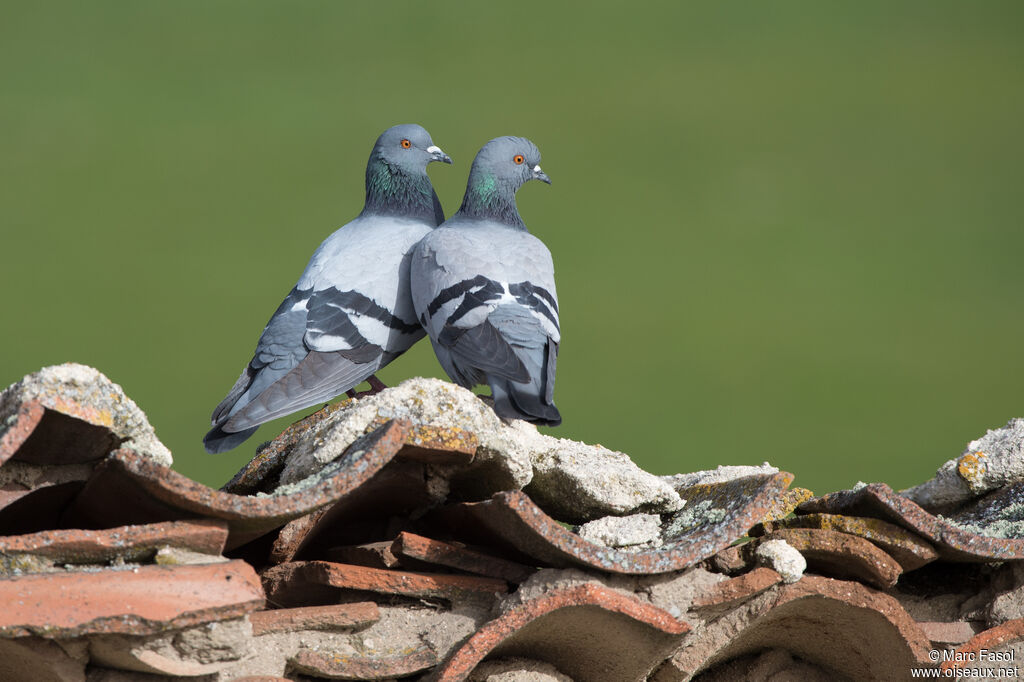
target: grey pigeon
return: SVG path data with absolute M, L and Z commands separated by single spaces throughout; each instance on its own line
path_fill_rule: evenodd
M 427 331 L 440 364 L 452 380 L 467 388 L 486 383 L 490 386 L 497 415 L 547 425 L 561 424 L 560 414 L 553 402 L 556 365 L 560 334 L 552 258 L 544 243 L 529 233 L 517 210 L 514 194 L 526 181 L 537 179 L 550 184 L 550 180 L 540 167 L 540 151 L 530 140 L 518 137 L 499 137 L 487 143 L 474 159 L 461 209 L 440 227 L 430 232 L 414 247 L 411 268 L 411 283 L 416 314 Z
M 261 423 L 330 400 L 368 379 L 375 388 L 383 387 L 373 375 L 425 335 L 414 313 L 409 286 L 410 248 L 445 219 L 442 208 L 425 169 L 431 161 L 452 162 L 420 125 L 396 125 L 379 135 L 366 168 L 366 199 L 362 214 L 329 236 L 315 251 L 297 283 L 267 323 L 252 358 L 233 387 L 212 413 L 212 428 L 204 438 L 205 449 L 212 453 L 231 450 L 252 435 Z

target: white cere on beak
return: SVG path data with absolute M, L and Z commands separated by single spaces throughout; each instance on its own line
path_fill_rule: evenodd
M 432 154 L 437 153 L 443 153 L 440 148 L 434 145 L 432 145 L 426 149 L 427 152 Z
M 542 172 L 540 167 L 539 164 L 534 166 L 533 171 L 534 173 L 538 173 Z

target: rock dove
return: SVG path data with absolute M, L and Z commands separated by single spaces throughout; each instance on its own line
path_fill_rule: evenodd
M 430 232 L 414 247 L 410 274 L 415 313 L 427 331 L 440 364 L 452 380 L 467 388 L 486 383 L 490 386 L 497 415 L 551 426 L 561 424 L 560 413 L 552 401 L 560 333 L 552 257 L 544 244 L 529 233 L 516 208 L 515 193 L 525 182 L 535 178 L 549 184 L 550 180 L 540 167 L 540 151 L 530 140 L 518 137 L 499 137 L 487 143 L 474 159 L 461 209 L 440 227 Z
M 426 234 L 445 220 L 442 208 L 425 169 L 431 161 L 452 162 L 420 125 L 397 125 L 379 135 L 366 168 L 366 199 L 362 214 L 329 236 L 315 251 L 297 283 L 267 323 L 251 360 L 224 400 L 212 412 L 212 428 L 204 438 L 205 449 L 212 453 L 231 450 L 252 435 L 260 424 L 331 399 L 368 379 L 376 389 L 383 386 L 373 375 L 425 335 L 416 318 L 409 291 L 410 249 Z

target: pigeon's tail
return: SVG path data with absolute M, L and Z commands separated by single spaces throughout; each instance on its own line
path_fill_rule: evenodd
M 213 454 L 225 452 L 236 447 L 253 435 L 259 427 L 257 426 L 237 432 L 227 432 L 222 429 L 222 425 L 216 425 L 205 435 L 203 440 L 204 446 L 207 452 Z
M 492 316 L 502 328 L 503 335 L 516 345 L 515 355 L 520 360 L 528 378 L 524 381 L 518 381 L 516 377 L 488 374 L 488 380 L 494 400 L 494 410 L 501 417 L 521 419 L 545 426 L 558 426 L 561 422 L 561 416 L 553 401 L 553 397 L 558 347 L 558 343 L 538 331 L 535 325 L 509 325 L 507 321 L 515 319 L 510 315 L 506 318 Z M 515 316 L 523 319 L 520 313 Z
M 499 378 L 490 382 L 494 403 L 494 412 L 502 417 L 512 419 L 520 419 L 540 425 L 549 426 L 558 426 L 562 420 L 558 409 L 554 404 L 545 400 L 544 396 L 536 394 L 532 384 L 522 385 L 503 378 Z

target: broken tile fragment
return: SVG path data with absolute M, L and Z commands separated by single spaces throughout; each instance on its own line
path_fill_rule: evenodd
M 259 611 L 250 614 L 249 619 L 252 626 L 252 635 L 257 636 L 269 633 L 311 630 L 359 629 L 371 625 L 381 618 L 376 602 L 356 602 L 340 604 Z
M 769 542 L 781 540 L 797 550 L 806 560 L 807 567 L 816 572 L 836 577 L 853 578 L 882 589 L 892 588 L 903 571 L 894 559 L 870 542 L 860 537 L 830 530 L 793 528 L 779 530 L 769 534 L 759 541 L 758 552 Z
M 904 571 L 914 570 L 936 559 L 938 555 L 932 546 L 918 535 L 896 525 L 878 519 L 832 514 L 814 513 L 757 524 L 751 531 L 751 535 L 757 536 L 783 529 L 796 528 L 809 528 L 836 531 L 858 536 L 870 541 L 887 553 L 900 564 Z
M 932 666 L 928 654 L 931 644 L 919 626 L 891 596 L 854 582 L 806 575 L 796 583 L 778 585 L 746 601 L 688 637 L 681 648 L 649 678 L 654 682 L 682 682 L 729 661 L 770 649 L 779 649 L 812 664 L 834 671 L 854 680 L 878 680 L 903 679 L 912 667 Z
M 759 594 L 781 582 L 783 578 L 780 574 L 771 568 L 759 567 L 743 575 L 715 584 L 692 601 L 692 608 L 699 610 L 712 608 L 717 609 L 730 608 Z
M 507 593 L 509 587 L 504 581 L 474 576 L 417 573 L 379 569 L 320 561 L 286 563 L 270 568 L 263 575 L 269 597 L 273 599 L 273 590 L 280 589 L 275 580 L 286 574 L 290 582 L 298 581 L 344 589 L 365 591 L 411 597 L 451 600 L 474 596 L 490 596 Z
M 331 562 L 357 565 L 384 569 L 400 567 L 401 563 L 392 550 L 394 542 L 390 541 L 380 541 L 382 542 L 366 543 L 361 545 L 339 546 L 331 548 L 325 552 L 324 558 Z
M 445 566 L 518 584 L 524 581 L 536 572 L 535 568 L 516 563 L 505 559 L 403 531 L 391 545 L 391 553 L 396 556 L 408 558 L 427 563 Z
M 18 454 L 5 454 L 42 464 L 81 462 L 100 457 L 116 447 L 127 447 L 161 465 L 172 465 L 171 453 L 157 438 L 145 415 L 120 387 L 94 368 L 74 363 L 46 367 L 25 377 L 0 392 L 0 424 L 17 415 L 23 405 L 34 403 L 44 408 L 46 413 L 37 414 L 39 421 L 21 443 Z M 5 434 L 0 440 L 0 456 L 7 439 Z
M 17 576 L 0 579 L 0 600 L 5 606 L 0 612 L 0 636 L 15 637 L 37 634 L 49 637 L 67 638 L 96 633 L 144 634 L 238 617 L 262 607 L 264 598 L 259 579 L 249 565 L 241 561 L 219 564 L 171 567 L 155 566 L 128 567 L 121 570 L 108 569 L 97 572 L 72 572 Z
M 215 519 L 194 520 L 121 527 L 103 530 L 54 530 L 14 536 L 0 537 L 0 561 L 6 556 L 25 555 L 44 557 L 62 564 L 86 564 L 105 563 L 116 558 L 131 562 L 148 561 L 163 547 L 174 547 L 211 555 L 219 555 L 223 550 L 228 533 L 226 522 Z
M 296 655 L 289 658 L 289 663 L 296 671 L 330 679 L 357 680 L 382 680 L 408 676 L 428 669 L 437 664 L 437 655 L 427 647 L 421 646 L 390 652 L 363 654 L 332 653 L 302 648 Z
M 908 498 L 896 493 L 885 483 L 873 483 L 857 489 L 832 493 L 804 503 L 797 510 L 801 513 L 826 513 L 878 518 L 901 526 L 917 534 L 933 545 L 941 558 L 950 561 L 986 562 L 1024 559 L 1024 539 L 992 537 L 978 534 L 958 525 L 956 519 L 933 515 Z M 1024 492 L 1024 484 L 1017 484 L 993 493 L 997 508 L 1012 508 L 1018 496 L 1018 485 Z M 971 509 L 963 511 L 965 521 L 969 523 Z M 986 497 L 976 503 L 978 509 L 984 508 Z
M 502 615 L 484 625 L 452 654 L 432 675 L 436 682 L 465 679 L 486 658 L 524 657 L 548 663 L 575 680 L 641 680 L 676 647 L 690 627 L 659 608 L 595 583 L 586 583 L 571 588 L 551 590 L 506 610 Z

